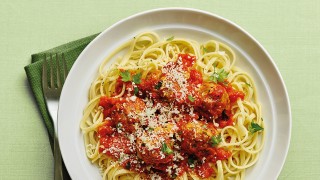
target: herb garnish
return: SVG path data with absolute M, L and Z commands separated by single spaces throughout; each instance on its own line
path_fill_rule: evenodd
M 188 99 L 192 102 L 196 101 L 195 100 L 191 95 L 188 95 Z
M 256 133 L 255 132 L 264 130 L 264 128 L 263 128 L 256 123 L 255 123 L 252 121 L 248 128 L 249 132 L 252 134 Z
M 213 146 L 213 147 L 217 145 L 222 141 L 220 133 L 218 136 L 212 136 L 210 140 L 211 146 Z
M 122 126 L 121 122 L 120 124 L 119 122 L 116 126 L 117 129 L 120 129 Z
M 138 87 L 134 87 L 134 95 L 138 95 L 139 90 Z
M 139 73 L 132 76 L 134 77 L 132 78 L 134 83 L 136 84 L 140 84 L 141 82 L 141 75 L 143 74 Z
M 129 71 L 127 70 L 125 71 L 121 71 L 120 74 L 121 78 L 122 76 L 122 81 L 125 82 L 127 82 L 131 80 L 131 75 Z
M 160 89 L 162 85 L 162 81 L 160 81 L 155 85 L 155 89 L 159 90 Z
M 174 36 L 172 36 L 165 41 L 172 41 L 174 38 Z
M 203 53 L 207 53 L 208 51 L 208 49 L 203 46 L 205 45 L 201 45 L 200 50 L 201 48 Z
M 168 155 L 173 153 L 173 150 L 168 147 L 166 143 L 163 143 L 161 149 L 162 152 Z
M 125 164 L 125 169 L 126 169 L 130 170 L 131 166 L 130 162 L 127 162 L 126 166 Z
M 223 82 L 227 77 L 229 73 L 224 70 L 225 69 L 220 69 L 219 71 L 218 69 L 217 73 L 215 69 L 214 72 L 210 77 L 209 80 L 215 82 L 215 83 L 219 82 Z
M 195 162 L 196 160 L 194 156 L 192 155 L 188 157 L 188 163 L 190 168 L 194 168 L 195 166 Z
M 140 84 L 141 82 L 141 75 L 143 74 L 139 73 L 138 73 L 134 75 L 131 78 L 131 73 L 127 70 L 123 71 L 122 72 L 121 70 L 120 75 L 122 78 L 121 80 L 124 82 L 127 82 L 132 80 L 135 84 Z
M 177 178 L 177 174 L 173 174 L 171 177 L 172 179 L 176 179 Z
M 252 85 L 246 82 L 245 83 L 246 85 L 252 88 Z

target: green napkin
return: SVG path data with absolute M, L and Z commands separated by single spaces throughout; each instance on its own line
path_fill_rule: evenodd
M 44 54 L 48 54 L 53 53 L 51 54 L 60 53 L 58 54 L 64 53 L 67 66 L 69 70 L 77 58 L 83 50 L 98 34 L 96 34 L 81 39 L 70 42 L 48 50 L 35 54 L 31 55 L 31 64 L 24 67 L 31 89 L 43 119 L 45 125 L 48 131 L 50 140 L 51 148 L 53 148 L 54 127 L 51 119 L 49 115 L 46 107 L 42 89 L 42 83 L 41 85 L 42 77 L 42 63 L 44 56 Z M 63 173 L 64 179 L 71 179 L 68 174 L 63 163 Z
M 83 50 L 98 34 L 96 34 L 81 39 L 70 42 L 48 50 L 35 54 L 31 55 L 31 64 L 24 67 L 31 89 L 43 119 L 44 123 L 47 128 L 49 135 L 51 143 L 53 139 L 54 131 L 53 124 L 51 119 L 46 108 L 45 102 L 43 94 L 41 80 L 42 82 L 42 62 L 45 54 L 49 55 L 48 54 L 52 53 L 53 54 L 58 53 L 60 54 L 64 52 L 66 63 L 69 70 L 77 58 Z

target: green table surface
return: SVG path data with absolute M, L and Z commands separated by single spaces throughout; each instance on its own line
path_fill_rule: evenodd
M 110 0 L 96 1 L 91 0 L 75 1 L 57 0 L 53 1 L 41 0 L 2 0 L 0 4 L 0 79 L 0 108 L 1 112 L 0 125 L 0 179 L 31 179 L 36 180 L 53 179 L 53 159 L 48 139 L 48 135 L 32 95 L 25 75 L 24 66 L 30 63 L 30 55 L 59 45 L 80 38 L 102 31 L 114 23 L 130 15 L 146 10 L 162 7 L 189 7 L 205 10 L 222 16 L 238 24 L 256 38 L 267 50 L 273 58 L 281 73 L 287 87 L 291 103 L 292 117 L 292 132 L 290 149 L 283 169 L 278 179 L 320 179 L 320 144 L 318 130 L 320 126 L 320 107 L 318 103 L 320 99 L 320 85 L 319 81 L 320 77 L 320 16 L 320 1 L 316 0 L 297 1 L 289 0 L 270 0 L 266 1 L 244 0 L 219 1 L 215 0 L 181 0 L 177 1 L 161 0 Z

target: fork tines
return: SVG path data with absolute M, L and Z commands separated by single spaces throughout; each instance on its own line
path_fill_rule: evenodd
M 63 53 L 62 52 L 60 59 L 58 53 L 54 54 L 56 55 L 50 54 L 49 55 L 49 62 L 48 62 L 46 53 L 45 55 L 44 53 L 43 69 L 42 74 L 42 81 L 43 87 L 61 89 L 64 82 L 63 82 L 66 78 L 67 74 L 67 70 L 65 58 Z M 50 78 L 48 79 L 47 77 L 49 76 Z M 62 66 L 61 64 L 62 62 Z M 62 68 L 62 72 L 61 71 Z M 62 73 L 62 77 L 61 76 Z

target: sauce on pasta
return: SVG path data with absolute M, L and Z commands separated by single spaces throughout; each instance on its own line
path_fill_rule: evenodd
M 237 69 L 233 69 L 234 55 L 229 48 L 217 42 L 206 44 L 196 48 L 194 42 L 183 40 L 168 40 L 161 42 L 157 42 L 157 35 L 153 33 L 146 33 L 134 38 L 134 40 L 120 49 L 129 46 L 129 52 L 126 60 L 120 59 L 118 63 L 105 73 L 100 75 L 90 89 L 90 101 L 85 111 L 81 126 L 85 136 L 87 155 L 93 162 L 97 161 L 105 179 L 114 179 L 121 177 L 140 179 L 186 179 L 209 178 L 223 179 L 227 177 L 244 177 L 244 169 L 254 164 L 257 159 L 257 155 L 262 146 L 263 123 L 260 116 L 260 108 L 256 103 L 256 96 L 252 81 L 249 76 Z M 251 130 L 258 126 L 262 128 L 255 131 Z

